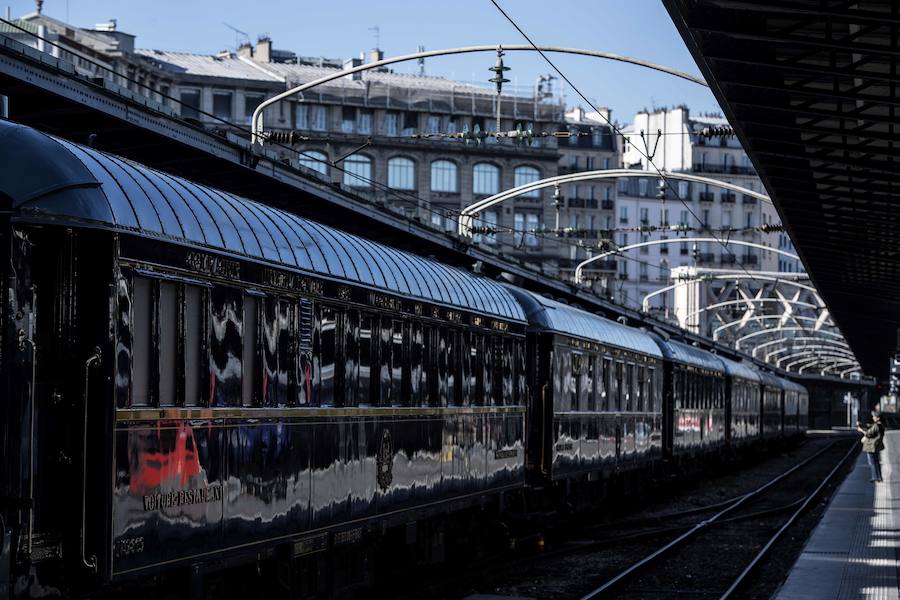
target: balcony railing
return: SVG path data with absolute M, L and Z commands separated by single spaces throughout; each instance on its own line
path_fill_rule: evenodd
M 693 172 L 710 173 L 756 176 L 757 174 L 755 168 L 748 166 L 726 165 L 705 163 L 693 163 Z
M 745 255 L 741 257 L 741 263 L 744 265 L 756 265 L 758 262 L 758 256 L 754 255 Z
M 614 201 L 605 199 L 601 201 L 601 206 L 600 204 L 601 209 L 608 210 L 613 210 L 614 208 Z
M 721 201 L 724 203 L 736 203 L 736 194 L 731 192 L 724 192 L 721 196 Z
M 699 201 L 702 202 L 713 202 L 714 200 L 714 193 L 712 192 L 700 192 L 699 195 Z
M 700 263 L 713 263 L 715 260 L 715 255 L 712 253 L 699 253 L 696 260 Z
M 721 264 L 725 265 L 728 264 L 734 264 L 736 261 L 736 257 L 732 254 L 725 254 L 721 256 L 720 260 Z
M 585 208 L 594 209 L 598 208 L 599 201 L 595 198 L 583 198 L 573 197 L 568 199 L 568 208 Z
M 744 194 L 742 196 L 742 204 L 749 205 L 755 205 L 757 202 L 757 198 Z

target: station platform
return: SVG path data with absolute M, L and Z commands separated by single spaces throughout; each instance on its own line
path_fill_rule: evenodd
M 860 453 L 852 470 L 833 497 L 822 519 L 815 529 L 785 582 L 775 596 L 776 600 L 818 600 L 857 599 L 900 600 L 900 486 L 900 431 L 888 431 L 885 440 L 885 449 L 881 454 L 883 484 L 869 483 L 870 472 L 864 454 Z

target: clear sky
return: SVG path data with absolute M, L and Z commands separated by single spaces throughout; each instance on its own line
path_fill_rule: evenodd
M 431 49 L 480 44 L 526 43 L 488 0 L 342 0 L 44 0 L 44 14 L 85 28 L 115 17 L 119 29 L 136 35 L 138 47 L 211 54 L 234 46 L 240 37 L 228 25 L 247 33 L 253 42 L 263 33 L 272 37 L 274 46 L 308 56 L 351 57 L 376 45 L 372 26 L 380 27 L 380 45 L 386 56 L 414 52 L 419 44 Z M 660 0 L 500 0 L 502 6 L 538 44 L 569 46 L 607 51 L 652 61 L 697 75 L 698 71 Z M 685 103 L 696 113 L 719 110 L 711 92 L 696 84 L 634 66 L 585 57 L 553 56 L 557 65 L 595 104 L 613 108 L 613 119 L 627 123 L 636 110 Z M 478 54 L 427 60 L 426 73 L 466 81 L 486 82 L 492 75 L 487 69 L 495 61 L 492 55 Z M 508 56 L 505 63 L 513 69 L 506 75 L 523 89 L 532 85 L 536 77 L 552 70 L 538 55 L 515 53 Z M 0 0 L 4 15 L 8 5 L 14 17 L 34 11 L 34 0 Z M 569 106 L 583 104 L 572 90 L 565 90 Z M 396 65 L 396 71 L 418 72 L 417 64 Z

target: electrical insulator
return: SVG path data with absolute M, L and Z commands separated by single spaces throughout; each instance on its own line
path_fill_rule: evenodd
M 717 136 L 726 137 L 731 137 L 736 134 L 731 126 L 726 125 L 724 126 L 713 126 L 707 127 L 700 131 L 699 136 L 705 138 L 709 138 Z
M 504 83 L 511 81 L 503 76 L 504 72 L 510 70 L 510 68 L 504 66 L 503 57 L 504 53 L 498 45 L 496 62 L 494 66 L 489 68 L 489 71 L 495 72 L 495 76 L 488 81 L 496 84 L 497 94 L 501 94 L 503 82 Z

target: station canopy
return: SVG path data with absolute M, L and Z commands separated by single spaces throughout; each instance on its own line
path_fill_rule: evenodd
M 866 373 L 884 377 L 891 355 L 897 347 L 900 322 L 900 208 L 897 204 L 900 187 L 900 137 L 898 56 L 900 52 L 900 3 L 895 0 L 854 1 L 816 0 L 664 0 L 665 6 L 765 184 L 813 280 Z

